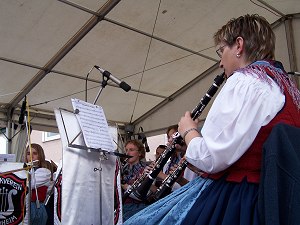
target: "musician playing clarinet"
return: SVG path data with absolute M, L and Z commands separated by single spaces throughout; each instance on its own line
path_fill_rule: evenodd
M 127 225 L 132 224 L 155 225 L 179 224 L 186 225 L 261 225 L 259 210 L 259 187 L 263 147 L 273 128 L 280 123 L 299 131 L 300 125 L 300 93 L 296 86 L 288 76 L 280 62 L 274 60 L 275 50 L 275 35 L 270 25 L 266 19 L 258 15 L 246 15 L 231 19 L 214 34 L 214 39 L 217 54 L 220 58 L 220 67 L 224 72 L 227 80 L 214 101 L 208 113 L 201 132 L 198 131 L 198 118 L 193 118 L 191 112 L 186 112 L 180 120 L 178 130 L 187 145 L 186 160 L 204 172 L 202 176 L 195 179 L 169 195 L 146 208 L 124 223 Z M 291 222 L 286 219 L 291 214 L 285 213 L 278 224 L 300 224 Z M 289 208 L 289 213 L 296 212 L 295 208 Z M 208 92 L 203 98 L 210 97 L 210 88 Z M 285 194 L 290 195 L 290 188 Z M 205 107 L 204 101 L 199 102 Z M 297 196 L 298 192 L 293 194 Z
M 169 162 L 165 165 L 163 172 L 165 174 L 159 174 L 159 177 L 165 179 L 167 175 L 168 175 L 174 171 L 185 154 L 186 152 L 186 145 L 185 143 L 182 145 L 176 144 L 176 150 L 174 154 L 171 158 Z M 177 189 L 186 184 L 197 176 L 197 174 L 192 171 L 188 168 L 187 168 L 183 171 L 182 176 L 181 176 L 177 179 L 175 184 L 173 185 L 172 190 L 173 191 L 177 190 Z M 172 135 L 176 132 L 178 131 L 178 125 L 171 125 L 173 126 L 169 126 L 166 133 L 168 138 L 168 143 L 169 145 L 172 141 Z
M 121 184 L 123 191 L 126 191 L 129 187 L 131 185 L 143 174 L 144 169 L 146 166 L 146 162 L 144 161 L 145 157 L 145 150 L 144 146 L 140 141 L 136 140 L 130 140 L 125 143 L 125 150 L 127 155 L 132 157 L 127 160 L 127 163 L 123 166 L 121 175 L 122 179 Z M 127 220 L 130 217 L 139 211 L 147 206 L 144 202 L 138 199 L 131 195 L 123 202 L 123 221 Z
M 30 215 L 30 225 L 46 225 L 48 220 L 50 221 L 52 215 L 49 208 L 49 217 L 48 215 L 47 208 L 44 203 L 46 198 L 48 189 L 51 184 L 51 172 L 49 169 L 48 163 L 45 159 L 45 155 L 44 150 L 40 144 L 32 143 L 26 147 L 24 157 L 24 162 L 32 166 L 31 173 L 31 192 Z
M 168 161 L 167 162 L 163 167 L 163 168 L 159 173 L 157 177 L 155 182 L 155 186 L 151 186 L 150 190 L 152 193 L 152 195 L 148 197 L 150 202 L 156 201 L 158 196 L 155 196 L 159 187 L 161 187 L 161 183 L 171 174 L 175 171 L 177 167 L 180 162 L 183 158 L 185 154 L 187 145 L 183 142 L 182 144 L 176 144 L 175 146 L 175 150 Z M 170 189 L 168 187 L 167 192 L 168 193 L 164 193 L 164 196 L 186 184 L 197 176 L 198 175 L 188 168 L 185 168 L 184 170 L 180 172 L 180 176 L 176 177 L 176 179 L 174 179 L 174 185 L 172 185 Z M 166 147 L 171 145 L 172 137 L 172 135 L 178 131 L 178 125 L 176 124 L 177 125 L 172 125 L 168 127 L 166 133 L 168 140 Z M 155 166 L 155 162 L 153 162 L 153 163 L 146 167 L 144 172 L 148 173 L 149 171 L 153 170 L 154 166 Z M 160 185 L 156 186 L 158 182 Z

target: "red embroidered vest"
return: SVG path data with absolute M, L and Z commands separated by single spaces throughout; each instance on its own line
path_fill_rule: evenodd
M 48 187 L 46 186 L 42 186 L 38 188 L 37 187 L 38 198 L 40 202 L 44 202 L 46 198 L 47 192 Z M 36 189 L 32 189 L 31 196 L 31 201 L 34 202 L 37 200 L 36 191 Z
M 261 128 L 252 144 L 242 157 L 227 169 L 223 171 L 213 174 L 203 174 L 204 177 L 208 177 L 214 179 L 218 179 L 226 174 L 226 180 L 234 182 L 240 182 L 246 177 L 248 182 L 255 183 L 259 183 L 261 166 L 263 145 L 270 133 L 272 129 L 275 125 L 279 123 L 283 123 L 295 126 L 300 128 L 300 112 L 294 102 L 286 86 L 282 84 L 284 90 L 285 100 L 285 104 L 280 112 L 265 126 L 261 127 Z M 270 77 L 274 78 L 273 74 L 267 69 L 266 71 Z

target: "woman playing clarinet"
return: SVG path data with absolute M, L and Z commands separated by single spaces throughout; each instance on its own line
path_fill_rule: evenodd
M 158 224 L 237 225 L 257 225 L 261 223 L 258 212 L 258 195 L 261 167 L 263 144 L 276 124 L 283 123 L 300 128 L 300 92 L 287 75 L 281 63 L 274 60 L 275 42 L 275 35 L 266 19 L 258 15 L 246 15 L 232 19 L 218 30 L 214 36 L 217 53 L 220 58 L 220 66 L 224 71 L 227 81 L 216 98 L 199 133 L 197 129 L 197 119 L 193 120 L 189 111 L 180 119 L 178 132 L 187 144 L 186 160 L 204 172 L 201 178 L 197 178 L 181 188 L 140 212 L 124 224 Z
M 47 168 L 49 168 L 47 161 L 45 160 L 45 156 L 43 148 L 39 144 L 33 143 L 29 145 L 25 148 L 24 162 L 32 165 L 31 178 L 31 193 L 30 216 L 30 225 L 46 225 L 49 218 L 51 214 L 47 215 L 47 209 L 44 203 L 46 198 L 48 189 L 51 183 L 51 171 Z

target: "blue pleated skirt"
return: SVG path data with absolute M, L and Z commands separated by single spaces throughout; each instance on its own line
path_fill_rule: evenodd
M 147 207 L 130 218 L 124 222 L 124 225 L 141 225 L 139 224 L 148 225 L 157 225 L 161 224 L 172 225 L 181 224 L 186 215 L 193 205 L 204 189 L 212 183 L 212 180 L 208 179 L 204 179 L 200 177 L 196 178 L 184 186 L 165 197 Z
M 46 225 L 48 217 L 46 208 L 45 207 L 44 203 L 40 203 L 40 207 L 38 209 L 36 203 L 37 202 L 31 202 L 30 209 L 30 225 Z
M 183 225 L 189 225 L 193 224 L 198 225 L 259 225 L 258 204 L 258 184 L 248 183 L 245 178 L 241 183 L 226 182 L 224 178 L 213 182 L 210 186 L 205 189 L 194 204 L 191 210 L 187 214 L 186 218 L 180 223 Z
M 213 181 L 209 179 L 198 177 L 181 188 L 155 203 L 149 206 L 138 213 L 125 222 L 124 225 L 136 225 L 140 224 L 147 225 L 174 225 L 178 224 L 187 225 L 259 225 L 258 208 L 257 202 L 258 200 L 258 184 L 248 183 L 245 179 L 240 183 L 227 182 L 224 178 L 219 180 Z

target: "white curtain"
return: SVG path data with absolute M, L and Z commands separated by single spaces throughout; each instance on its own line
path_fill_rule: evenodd
M 11 153 L 16 155 L 16 162 L 23 162 L 23 158 L 25 149 L 27 144 L 28 139 L 27 130 L 25 125 L 20 126 L 19 124 L 17 128 L 18 129 L 12 129 L 12 138 L 11 149 Z

